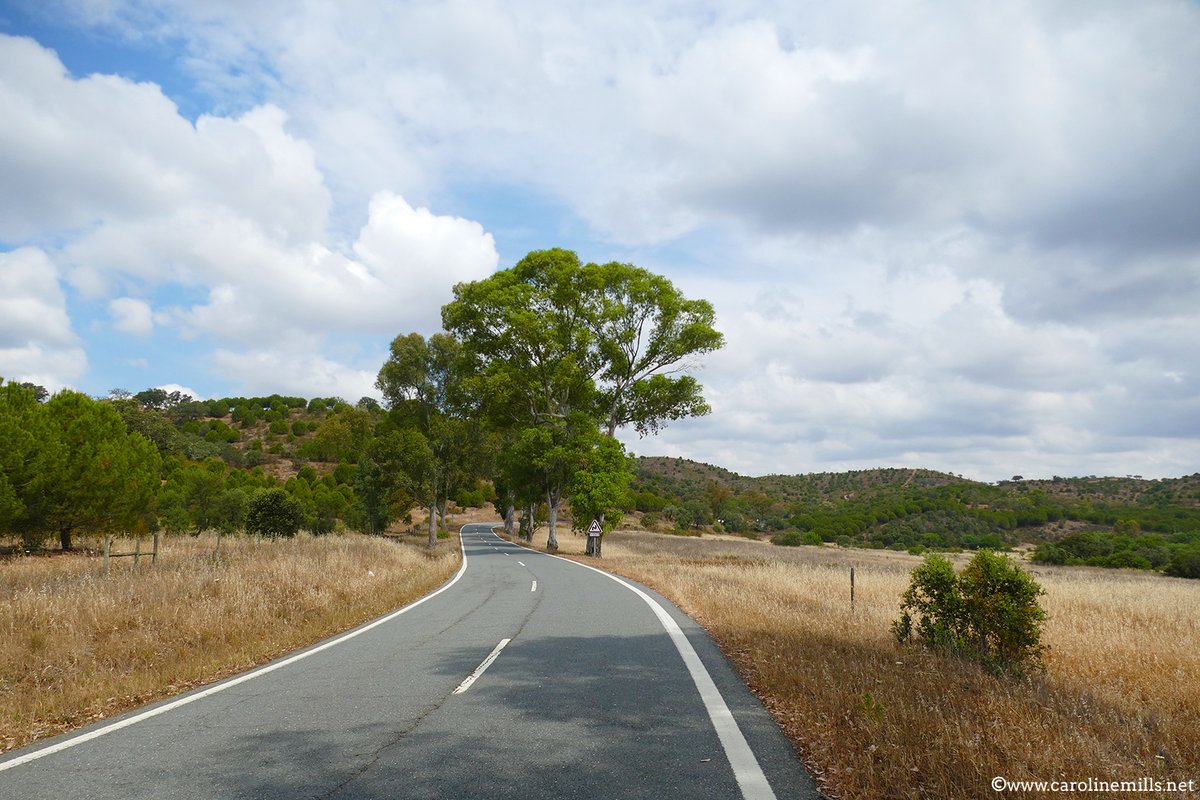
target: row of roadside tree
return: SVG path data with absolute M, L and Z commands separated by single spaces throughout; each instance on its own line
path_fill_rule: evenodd
M 36 548 L 55 535 L 66 550 L 77 533 L 252 529 L 259 533 L 327 532 L 344 526 L 377 534 L 418 507 L 427 511 L 431 545 L 450 498 L 495 499 L 509 528 L 529 536 L 540 512 L 550 524 L 550 547 L 556 546 L 557 517 L 566 502 L 578 526 L 597 518 L 610 530 L 629 503 L 629 461 L 615 433 L 629 425 L 645 436 L 672 420 L 708 412 L 697 381 L 683 371 L 692 359 L 722 346 L 708 302 L 688 299 L 666 279 L 630 264 L 584 264 L 569 250 L 535 252 L 487 279 L 454 287 L 454 300 L 443 309 L 444 330 L 427 337 L 416 333 L 396 337 L 376 382 L 384 403 L 365 397 L 354 407 L 338 398 L 244 397 L 201 401 L 156 388 L 133 394 L 117 390 L 101 401 L 69 390 L 48 397 L 40 387 L 9 382 L 0 387 L 0 530 Z M 283 459 L 291 461 L 291 470 L 264 470 Z

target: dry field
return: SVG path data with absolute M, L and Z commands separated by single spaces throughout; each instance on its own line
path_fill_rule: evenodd
M 1042 599 L 1048 618 L 1043 639 L 1049 646 L 1045 672 L 1022 679 L 999 679 L 970 664 L 895 644 L 889 628 L 918 557 L 894 553 L 814 547 L 782 548 L 756 542 L 687 538 L 637 532 L 619 532 L 605 539 L 603 567 L 652 586 L 669 597 L 710 632 L 796 744 L 802 759 L 833 798 L 902 798 L 1031 797 L 1038 793 L 997 794 L 990 786 L 995 776 L 1016 780 L 1196 780 L 1200 778 L 1200 583 L 1138 572 L 1030 567 L 1047 593 Z M 582 553 L 584 540 L 569 533 L 559 536 L 560 553 Z M 856 567 L 856 608 L 849 603 L 849 566 Z M 1094 792 L 1086 797 L 1129 796 Z M 544 531 L 534 541 L 544 547 Z
M 453 574 L 461 560 L 456 538 L 442 542 L 432 553 L 418 544 L 353 535 L 272 540 L 238 537 L 223 540 L 219 559 L 214 558 L 215 536 L 165 538 L 154 568 L 144 560 L 135 570 L 130 559 L 113 560 L 109 578 L 102 577 L 100 559 L 81 555 L 18 557 L 0 561 L 0 751 L 9 749 L 247 669 L 388 612 L 436 588 Z M 116 542 L 113 550 L 132 550 L 132 542 Z

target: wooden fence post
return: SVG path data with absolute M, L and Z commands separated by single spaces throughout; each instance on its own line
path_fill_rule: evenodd
M 855 569 L 852 565 L 850 568 L 850 598 L 852 610 L 854 609 L 855 603 Z
M 111 536 L 106 536 L 104 541 L 103 564 L 103 574 L 107 579 L 109 572 L 109 559 L 111 547 Z

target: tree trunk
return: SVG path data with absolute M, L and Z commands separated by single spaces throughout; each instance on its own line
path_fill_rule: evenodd
M 60 543 L 62 551 L 70 551 L 73 549 L 72 540 L 72 530 L 68 527 L 60 528 Z
M 528 542 L 532 542 L 537 527 L 536 518 L 536 506 L 532 503 L 525 508 L 522 520 L 522 538 Z
M 434 503 L 429 506 L 428 529 L 428 548 L 434 548 L 437 543 L 437 505 Z
M 438 507 L 440 526 L 444 529 L 448 530 L 448 526 L 446 518 L 446 511 L 448 503 L 448 500 L 443 500 Z
M 515 507 L 511 504 L 507 504 L 504 516 L 504 526 L 506 535 L 510 537 L 513 535 L 513 531 L 515 514 Z
M 558 547 L 556 532 L 557 516 L 557 503 L 549 490 L 547 493 L 548 517 L 548 525 L 549 529 L 547 545 L 547 550 L 556 551 Z

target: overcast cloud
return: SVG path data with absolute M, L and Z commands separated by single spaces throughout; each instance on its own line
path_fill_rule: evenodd
M 699 368 L 714 414 L 631 444 L 639 453 L 684 455 L 752 474 L 919 465 L 990 480 L 1018 474 L 1186 474 L 1200 470 L 1200 88 L 1200 7 L 1190 2 L 838 3 L 522 3 L 255 2 L 80 2 L 0 4 L 0 375 L 102 393 L 113 386 L 184 385 L 203 393 L 369 394 L 392 335 L 434 331 L 453 282 L 481 278 L 536 247 L 571 246 L 586 260 L 632 260 L 713 301 L 729 345 Z

